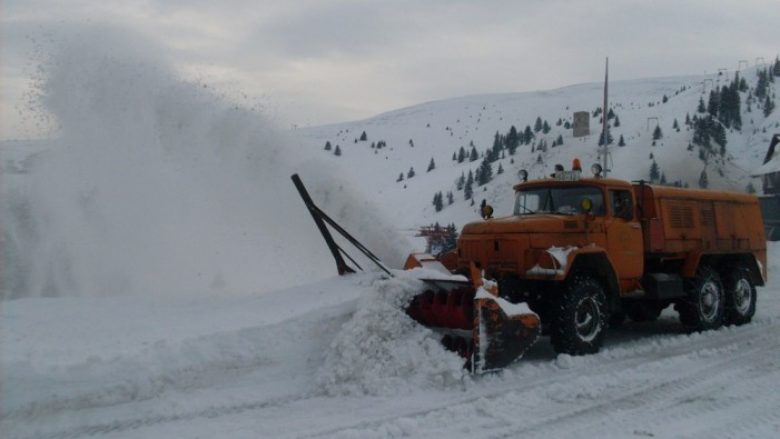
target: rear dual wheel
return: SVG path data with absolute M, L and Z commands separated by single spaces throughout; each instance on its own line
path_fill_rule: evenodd
M 724 282 L 725 292 L 725 313 L 724 320 L 725 324 L 734 325 L 742 325 L 750 322 L 756 310 L 757 295 L 755 286 L 747 269 L 741 267 L 736 269 L 726 277 Z
M 702 331 L 716 329 L 723 325 L 726 299 L 720 277 L 716 271 L 707 266 L 701 266 L 697 272 L 697 276 L 687 282 L 687 298 L 683 301 L 677 303 L 676 307 L 682 324 L 691 330 Z

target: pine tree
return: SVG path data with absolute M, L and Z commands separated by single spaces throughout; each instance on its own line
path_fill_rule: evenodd
M 334 153 L 334 155 L 339 156 L 341 156 L 341 150 L 339 145 L 336 145 Z
M 457 160 L 457 156 L 456 152 L 453 152 L 452 159 L 452 161 L 456 161 Z
M 457 159 L 458 163 L 462 163 L 465 159 L 466 155 L 465 150 L 463 146 L 461 146 L 458 152 L 458 156 Z
M 755 90 L 755 96 L 761 99 L 765 98 L 767 94 L 768 86 L 768 77 L 767 70 L 758 70 L 758 81 Z
M 659 125 L 656 125 L 656 127 L 653 133 L 652 139 L 655 141 L 660 139 L 664 136 L 663 135 L 662 131 Z
M 567 120 L 564 124 L 564 128 L 568 130 L 569 129 L 571 129 L 571 123 L 568 121 Z M 615 125 L 618 126 L 620 125 Z
M 679 125 L 677 119 L 675 118 L 673 122 L 673 126 L 672 128 L 678 132 L 680 131 Z
M 503 148 L 504 141 L 503 136 L 500 135 L 498 131 L 496 131 L 492 148 L 490 151 L 497 158 Z
M 564 142 L 561 134 L 559 134 L 559 136 L 557 138 L 557 145 L 563 145 Z
M 516 129 L 513 124 L 504 139 L 505 145 L 508 150 L 510 155 L 514 155 L 516 150 L 518 147 L 520 142 L 520 138 Z
M 443 208 L 443 197 L 441 192 L 438 192 L 434 195 L 432 203 L 435 207 L 435 211 L 438 212 L 442 210 Z
M 415 172 L 413 168 L 414 167 L 410 167 L 410 169 L 407 174 L 407 179 L 413 178 L 415 176 Z
M 686 113 L 685 123 L 688 127 L 689 126 L 691 125 L 691 121 L 689 113 Z
M 476 161 L 479 157 L 479 155 L 474 145 L 472 143 L 471 150 L 469 158 L 469 161 L 472 162 Z
M 547 134 L 552 129 L 546 120 L 543 122 L 542 130 L 543 134 Z
M 332 149 L 332 146 L 330 142 L 328 141 L 326 141 L 326 143 L 324 147 L 324 150 L 329 151 Z
M 717 116 L 720 104 L 720 94 L 712 90 L 710 92 L 707 110 L 708 113 L 713 116 Z
M 504 171 L 501 163 L 499 163 L 499 166 L 497 170 L 497 175 L 499 175 L 503 173 Z
M 539 117 L 537 117 L 537 118 L 534 125 L 534 131 L 535 133 L 541 131 L 543 127 L 541 118 Z
M 435 164 L 433 156 L 430 161 L 426 172 L 429 172 L 435 169 Z
M 650 168 L 649 175 L 650 181 L 654 183 L 658 181 L 660 177 L 660 173 L 659 168 L 655 160 L 653 160 L 653 161 Z
M 360 137 L 360 141 L 366 141 L 367 139 L 367 135 L 365 131 L 363 131 Z
M 620 121 L 619 116 L 615 115 L 614 127 L 620 127 Z
M 404 180 L 404 174 L 402 173 L 400 173 L 396 181 L 396 182 L 400 182 Z
M 706 112 L 706 108 L 704 103 L 703 98 L 700 97 L 700 100 L 697 108 L 697 112 L 700 113 L 704 113 Z
M 662 98 L 662 103 L 666 103 L 668 102 L 668 98 L 667 95 L 664 94 Z
M 409 139 L 409 143 L 410 147 L 414 147 L 414 143 L 412 139 Z
M 721 146 L 721 155 L 725 155 L 725 146 L 727 141 L 725 129 L 722 124 L 714 123 L 712 129 L 711 137 L 717 144 Z
M 486 184 L 492 180 L 493 175 L 492 166 L 490 162 L 486 159 L 484 159 L 478 169 L 475 176 L 476 181 L 478 186 L 482 186 Z
M 626 144 L 623 135 L 621 134 L 619 139 L 618 146 L 621 147 L 625 146 Z
M 454 196 L 452 192 L 450 191 L 448 191 L 447 196 L 448 205 L 452 205 L 454 202 Z
M 708 179 L 707 175 L 706 170 L 705 168 L 701 173 L 699 178 L 698 185 L 700 188 L 704 189 L 708 188 Z
M 473 174 L 471 170 L 469 170 L 469 172 L 464 188 L 464 199 L 468 200 L 472 199 L 473 193 L 473 186 L 474 178 Z
M 749 182 L 746 187 L 746 192 L 750 194 L 755 194 L 756 192 L 756 190 L 752 182 Z
M 616 117 L 616 115 L 613 110 L 614 109 L 610 108 L 607 114 L 607 119 L 610 120 Z
M 460 177 L 456 180 L 456 189 L 458 190 L 462 190 L 465 184 L 465 175 L 463 172 Z
M 523 135 L 523 143 L 526 144 L 530 144 L 532 140 L 534 137 L 534 135 L 529 125 L 527 125 L 524 130 Z
M 504 141 L 503 137 L 497 131 L 494 139 L 494 143 L 492 148 L 486 151 L 485 156 L 492 162 L 498 160 L 504 147 Z
M 668 184 L 667 183 L 667 180 L 665 174 L 666 173 L 661 173 L 661 178 L 660 176 L 659 184 L 664 185 Z
M 764 109 L 763 113 L 765 117 L 769 116 L 769 114 L 773 111 L 774 107 L 774 102 L 771 100 L 769 95 L 767 95 L 764 104 Z

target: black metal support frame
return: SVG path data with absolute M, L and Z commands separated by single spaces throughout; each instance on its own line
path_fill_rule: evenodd
M 355 238 L 351 235 L 317 206 L 315 205 L 298 174 L 293 174 L 291 178 L 303 201 L 313 218 L 328 247 L 336 262 L 338 274 L 343 275 L 349 273 L 354 273 L 355 269 L 348 265 L 344 258 L 345 256 L 358 269 L 362 271 L 362 267 L 341 247 L 335 241 L 327 226 L 330 226 L 390 277 L 394 276 L 381 260 Z

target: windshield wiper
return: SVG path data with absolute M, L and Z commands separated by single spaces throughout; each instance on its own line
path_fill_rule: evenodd
M 525 213 L 521 213 L 521 215 L 524 214 L 535 214 L 539 212 L 530 209 L 523 205 L 519 205 L 518 203 L 517 207 L 520 208 L 521 208 L 526 211 Z

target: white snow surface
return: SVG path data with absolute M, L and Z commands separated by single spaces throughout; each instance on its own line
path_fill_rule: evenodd
M 4 438 L 125 437 L 449 437 L 460 438 L 518 436 L 571 437 L 775 437 L 780 431 L 780 391 L 780 301 L 776 286 L 780 279 L 780 246 L 770 243 L 770 287 L 759 288 L 759 308 L 752 324 L 686 335 L 672 310 L 666 309 L 657 323 L 628 323 L 624 328 L 609 330 L 602 352 L 581 358 L 554 354 L 545 336 L 521 360 L 499 373 L 476 377 L 464 376 L 458 357 L 444 350 L 430 331 L 415 324 L 400 310 L 420 285 L 412 276 L 388 279 L 372 272 L 256 295 L 208 295 L 185 298 L 167 296 L 26 298 L 3 302 L 1 313 L 0 374 L 2 388 L 0 429 Z

